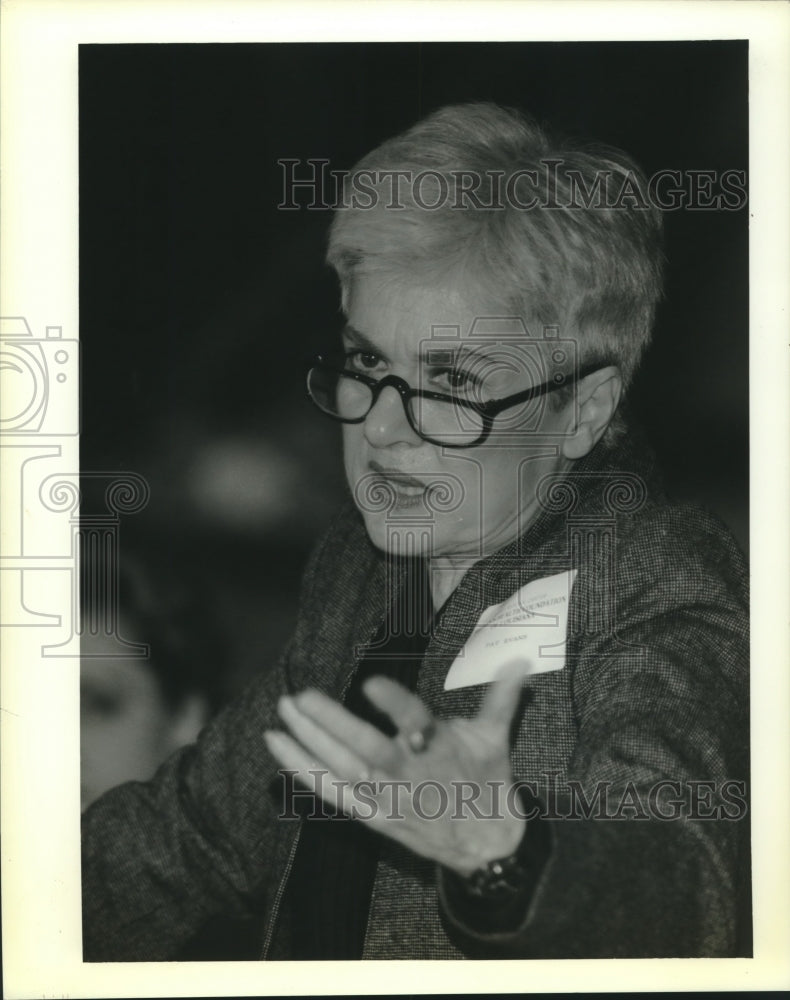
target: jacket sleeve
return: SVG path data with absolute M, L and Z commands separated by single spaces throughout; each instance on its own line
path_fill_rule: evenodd
M 282 799 L 276 764 L 262 739 L 265 729 L 279 726 L 275 705 L 287 682 L 288 671 L 300 657 L 300 629 L 304 634 L 301 645 L 310 639 L 301 612 L 296 634 L 278 662 L 262 674 L 203 730 L 196 744 L 175 753 L 148 783 L 128 783 L 106 793 L 84 813 L 82 827 L 83 952 L 85 961 L 172 960 L 207 919 L 217 914 L 247 916 L 251 906 L 270 894 L 279 870 L 280 852 L 287 850 L 295 824 L 278 820 Z M 328 535 L 314 552 L 304 578 L 301 599 L 302 609 L 309 600 L 328 541 Z
M 578 738 L 557 796 L 544 803 L 543 817 L 532 821 L 549 827 L 550 850 L 531 894 L 507 930 L 488 930 L 464 904 L 450 878 L 442 873 L 439 887 L 444 923 L 451 940 L 470 957 L 668 957 L 749 955 L 748 766 L 748 626 L 744 561 L 726 533 L 713 519 L 688 507 L 651 514 L 621 545 L 617 565 L 617 604 L 614 630 L 584 637 L 574 664 L 573 692 Z
M 108 792 L 84 813 L 82 827 L 83 956 L 86 961 L 164 960 L 172 957 L 214 913 L 246 914 L 246 902 L 264 890 L 277 803 L 268 782 L 276 770 L 260 734 L 272 724 L 281 666 L 248 691 L 244 701 L 225 711 L 202 733 L 197 743 L 174 754 L 148 783 L 128 783 Z

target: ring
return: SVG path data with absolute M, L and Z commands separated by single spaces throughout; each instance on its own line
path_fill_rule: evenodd
M 413 753 L 418 754 L 423 753 L 427 748 L 435 732 L 435 726 L 432 720 L 421 729 L 411 731 L 410 733 L 406 734 L 406 742 L 409 748 Z

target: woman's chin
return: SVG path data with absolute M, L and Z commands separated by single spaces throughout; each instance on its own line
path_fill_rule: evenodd
M 384 552 L 395 557 L 414 557 L 436 559 L 444 556 L 449 557 L 455 555 L 462 559 L 467 558 L 467 552 L 452 544 L 452 536 L 440 530 L 434 525 L 395 519 L 391 517 L 384 518 L 375 514 L 362 514 L 368 536 L 374 546 Z
M 366 529 L 371 542 L 377 548 L 390 555 L 397 557 L 423 557 L 432 555 L 432 533 L 429 526 L 401 521 L 369 514 L 363 514 Z

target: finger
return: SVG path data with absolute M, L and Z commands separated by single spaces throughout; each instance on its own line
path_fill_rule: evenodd
M 318 795 L 326 802 L 336 808 L 342 808 L 342 795 L 341 790 L 344 783 L 326 767 L 325 763 L 319 760 L 285 732 L 274 730 L 264 731 L 264 738 L 270 752 L 280 764 L 282 769 L 294 773 L 295 779 L 310 791 Z
M 524 659 L 508 663 L 499 673 L 489 688 L 478 715 L 478 720 L 508 732 L 520 700 L 521 690 L 529 667 Z
M 390 718 L 401 733 L 407 734 L 429 730 L 434 724 L 433 717 L 420 698 L 397 683 L 383 676 L 373 676 L 363 684 L 363 691 L 372 704 Z
M 313 689 L 308 689 L 294 696 L 290 700 L 301 715 L 309 718 L 318 726 L 354 752 L 358 756 L 378 766 L 385 766 L 392 756 L 392 744 L 389 738 L 374 726 L 360 719 L 336 701 Z
M 378 797 L 378 781 L 364 777 L 351 781 L 327 768 L 289 735 L 281 731 L 269 730 L 264 733 L 264 738 L 270 751 L 284 769 L 293 773 L 296 780 L 336 811 L 340 810 L 349 815 L 398 840 L 402 839 L 404 823 L 388 819 L 391 808 L 385 800 L 382 804 Z
M 365 760 L 364 756 L 354 752 L 345 744 L 325 729 L 311 717 L 301 711 L 297 699 L 282 697 L 278 704 L 279 714 L 291 732 L 308 752 L 313 754 L 338 775 L 354 780 L 370 776 L 371 763 Z

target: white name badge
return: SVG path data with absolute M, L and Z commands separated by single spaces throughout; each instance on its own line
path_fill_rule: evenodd
M 515 661 L 523 662 L 525 676 L 561 669 L 565 666 L 565 650 L 569 602 L 577 571 L 570 570 L 526 584 L 504 602 L 487 608 L 482 614 L 472 634 L 453 663 L 445 679 L 444 690 L 450 690 L 493 681 L 503 668 Z

